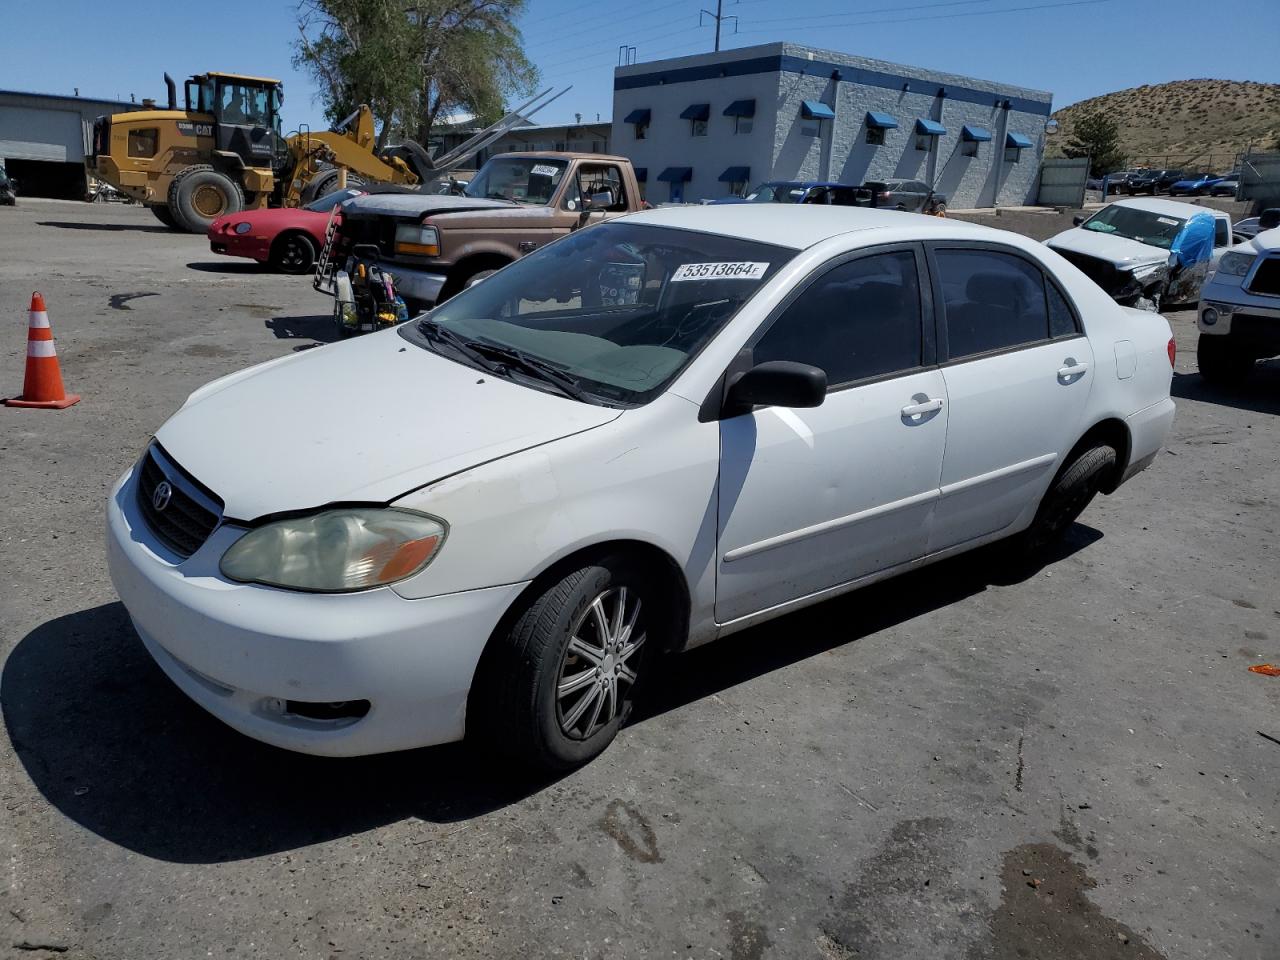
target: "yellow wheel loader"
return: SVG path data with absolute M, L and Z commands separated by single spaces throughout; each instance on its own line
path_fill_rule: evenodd
M 281 131 L 282 84 L 279 80 L 211 71 L 186 80 L 184 109 L 179 109 L 175 81 L 166 73 L 167 109 L 157 109 L 147 100 L 142 110 L 99 117 L 95 122 L 89 173 L 147 206 L 161 222 L 172 229 L 204 233 L 215 218 L 244 209 L 301 205 L 336 188 L 344 170 L 348 184 L 382 183 L 415 185 L 447 172 L 552 100 L 530 107 L 550 91 L 544 91 L 446 156 L 433 161 L 422 147 L 411 141 L 378 152 L 371 110 L 363 104 L 333 130 L 318 132 L 302 129 L 285 137 Z

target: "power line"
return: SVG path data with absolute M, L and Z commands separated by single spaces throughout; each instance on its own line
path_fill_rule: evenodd
M 528 45 L 528 49 L 535 49 L 561 44 L 565 41 L 583 35 L 600 32 L 600 27 L 594 26 L 565 34 L 557 34 L 555 37 L 537 41 Z M 673 7 L 687 4 L 690 0 L 675 0 L 657 7 L 647 8 L 629 16 L 614 18 L 610 20 L 609 26 L 652 15 L 654 13 Z
M 853 10 L 848 10 L 835 14 L 779 18 L 752 21 L 756 24 L 785 23 L 794 24 L 797 19 L 806 20 L 824 20 L 847 17 L 851 14 L 876 13 L 939 8 L 964 5 L 970 5 L 995 2 L 995 0 L 945 0 L 945 2 L 935 2 L 905 6 L 901 5 Z
M 1110 3 L 1114 0 L 1065 0 L 1065 2 L 1058 2 L 1040 5 L 1017 7 L 986 11 L 970 11 L 963 13 L 913 17 L 892 18 L 876 20 L 859 20 L 795 27 L 801 30 L 826 29 L 849 26 L 862 26 L 929 21 L 947 19 L 958 19 L 1030 11 L 1039 11 L 1055 8 Z M 764 33 L 776 33 L 775 29 L 762 30 L 740 31 L 741 36 Z

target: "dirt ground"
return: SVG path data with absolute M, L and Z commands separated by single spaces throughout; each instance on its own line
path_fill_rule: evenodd
M 102 528 L 106 490 L 191 390 L 214 377 L 298 349 L 329 349 L 328 302 L 306 282 L 209 254 L 204 238 L 172 234 L 137 207 L 26 201 L 0 214 L 0 396 L 20 391 L 29 293 L 45 293 L 67 384 L 85 400 L 65 412 L 0 409 L 0 641 L 0 838 L 6 859 L 0 893 L 0 955 L 29 958 L 652 958 L 1127 958 L 1275 960 L 1280 931 L 1280 742 L 1280 681 L 1246 669 L 1280 656 L 1280 363 L 1267 363 L 1237 392 L 1214 391 L 1196 374 L 1191 314 L 1172 314 L 1180 351 L 1172 387 L 1180 408 L 1166 454 L 1129 485 L 1092 505 L 1050 564 L 1011 578 L 988 551 L 972 554 L 774 622 L 674 660 L 667 680 L 602 759 L 564 778 L 530 783 L 456 746 L 344 762 L 296 756 L 254 743 L 222 726 L 177 692 L 145 654 L 106 576 Z M 983 221 L 1045 237 L 1070 224 L 1069 214 L 988 215 Z M 377 404 L 376 383 L 333 383 L 333 404 Z

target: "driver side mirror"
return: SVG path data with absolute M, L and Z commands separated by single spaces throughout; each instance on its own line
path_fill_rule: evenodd
M 614 204 L 613 196 L 610 191 L 603 191 L 597 193 L 586 195 L 582 198 L 582 211 L 585 213 L 606 209 Z
M 1073 226 L 1079 226 L 1085 221 L 1085 217 L 1081 215 L 1077 215 L 1073 217 Z
M 727 418 L 749 412 L 753 406 L 774 406 L 790 408 L 819 407 L 825 399 L 827 388 L 827 375 L 822 369 L 794 361 L 766 361 L 737 376 L 730 384 L 721 413 L 722 417 Z

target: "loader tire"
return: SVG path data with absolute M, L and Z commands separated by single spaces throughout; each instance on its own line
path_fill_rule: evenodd
M 148 208 L 160 223 L 172 230 L 181 230 L 174 218 L 167 205 L 150 205 Z
M 319 173 L 309 181 L 300 194 L 299 203 L 304 206 L 323 196 L 337 189 L 339 174 L 338 170 L 327 170 Z M 353 188 L 364 187 L 365 180 L 348 172 L 347 179 L 347 186 Z
M 245 205 L 244 194 L 239 184 L 210 166 L 201 164 L 189 167 L 177 174 L 171 182 L 168 194 L 168 205 L 170 212 L 179 226 L 191 233 L 204 233 L 216 218 L 243 210 Z

